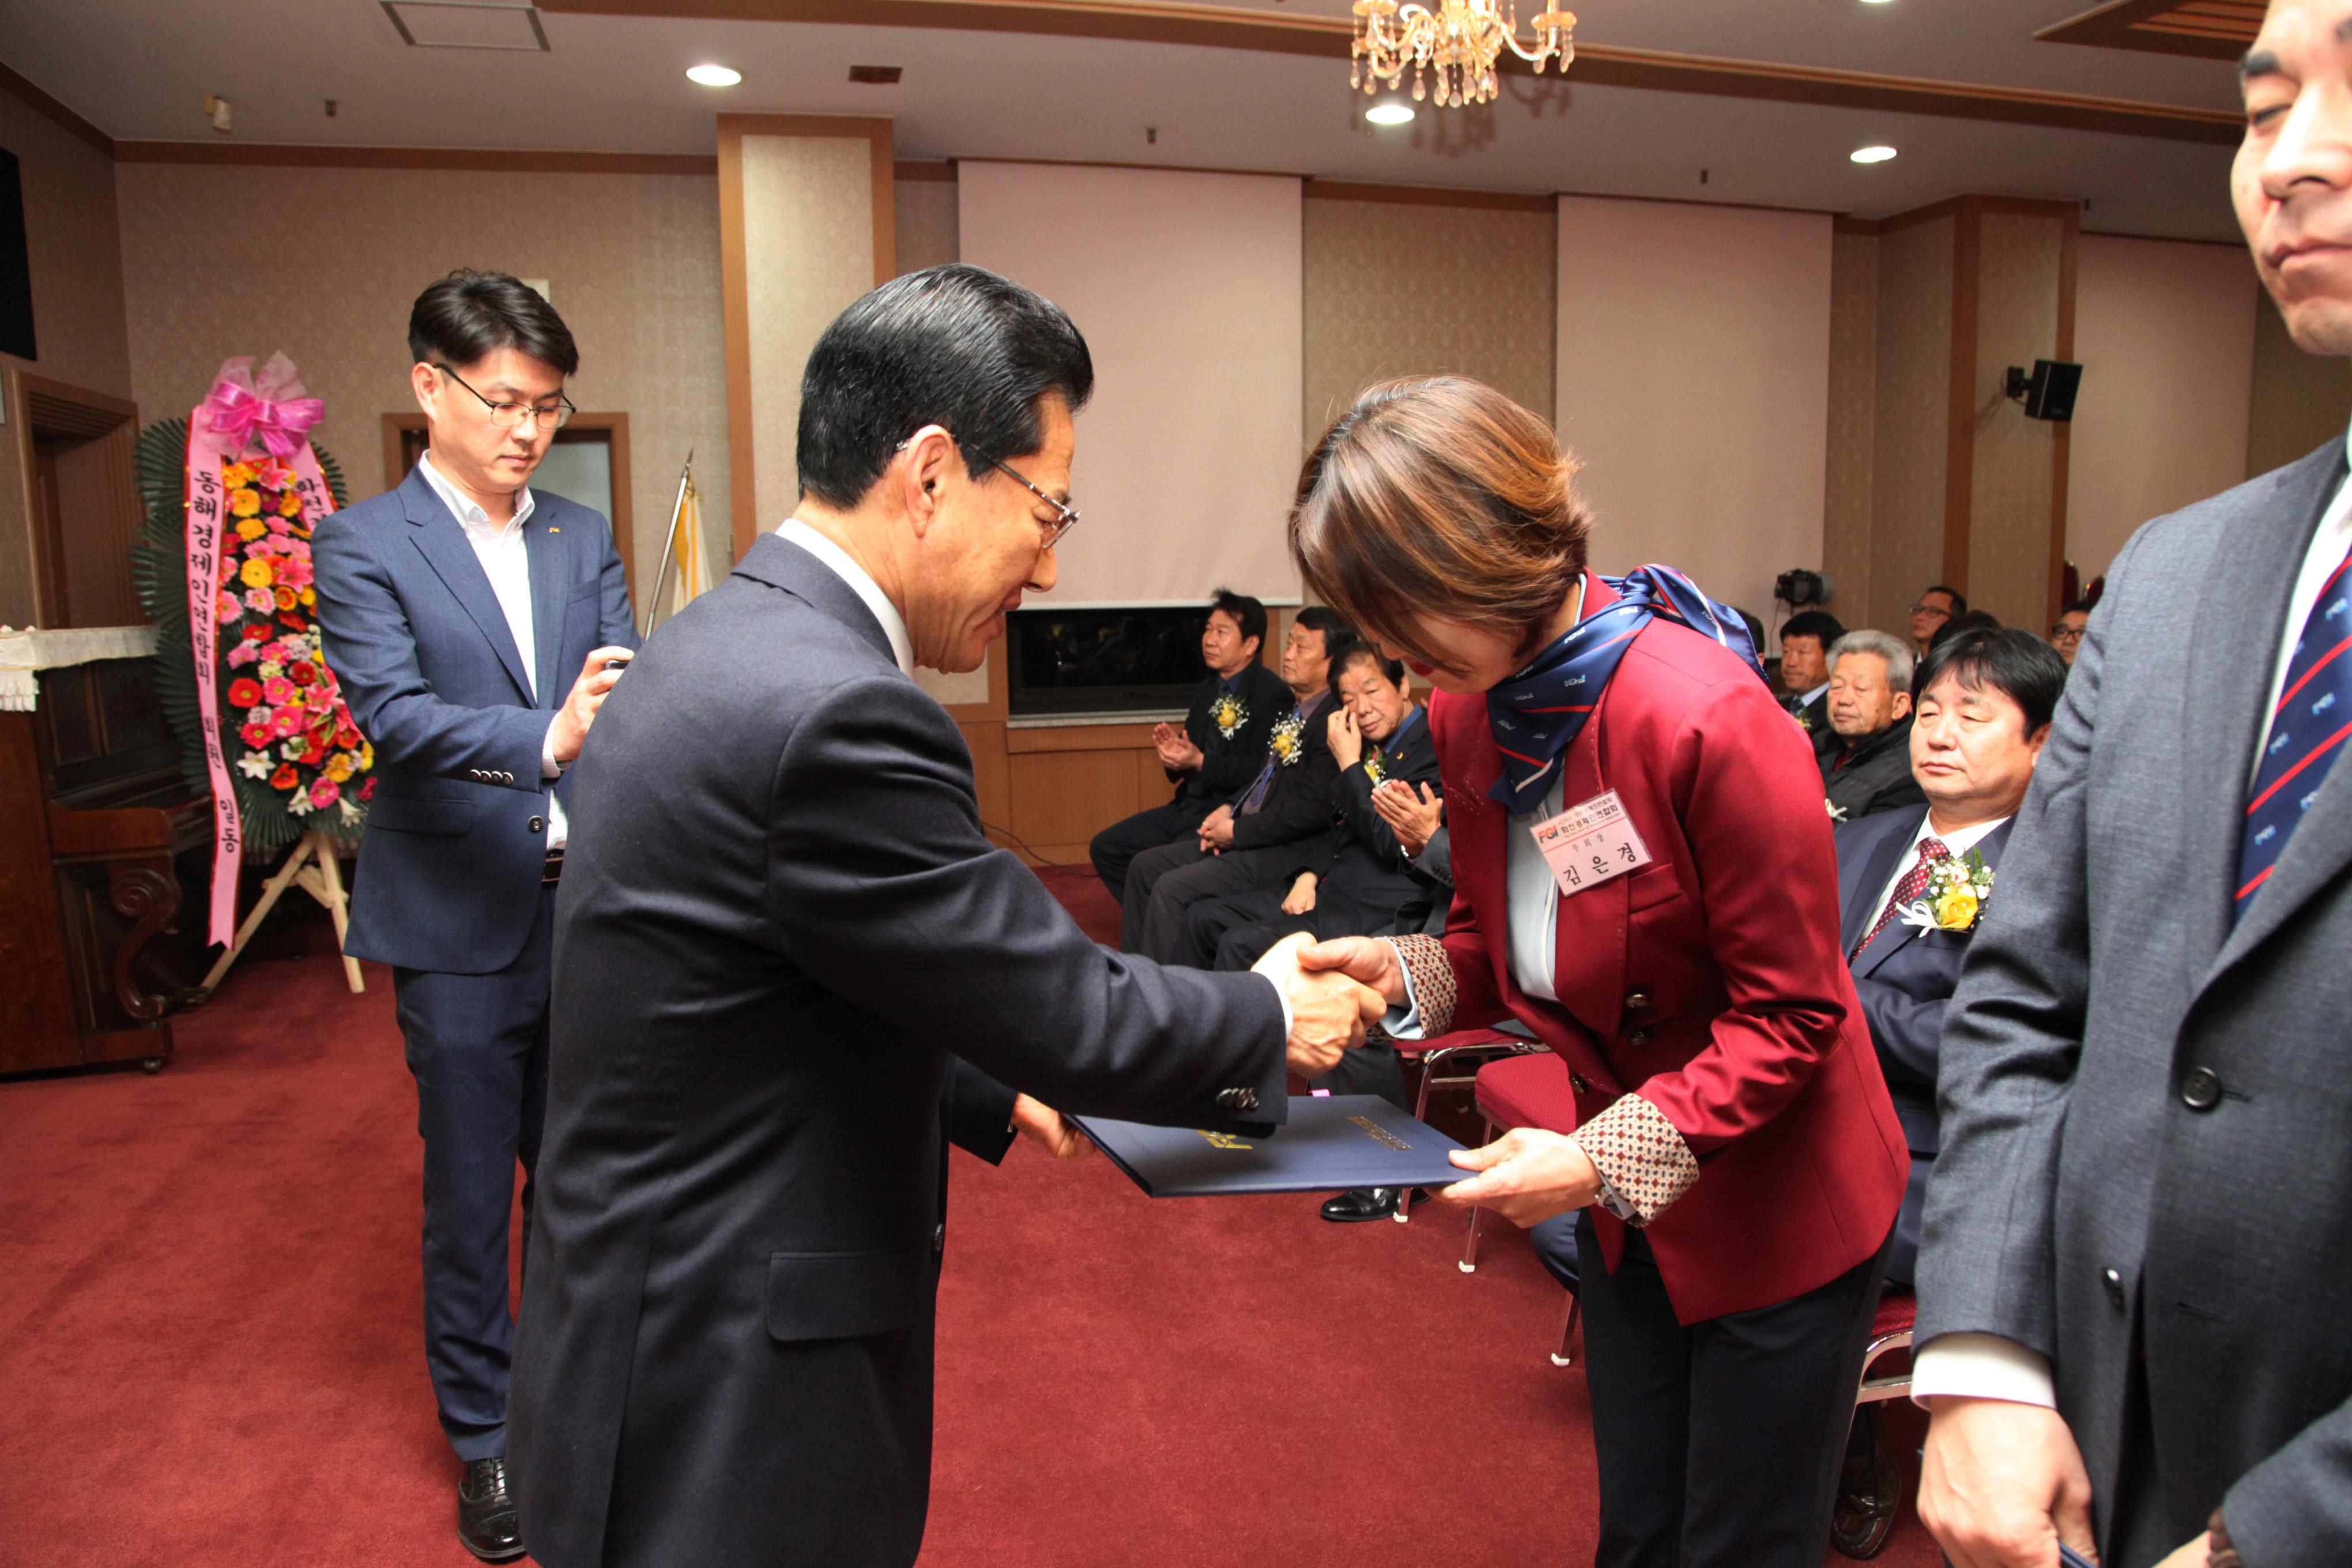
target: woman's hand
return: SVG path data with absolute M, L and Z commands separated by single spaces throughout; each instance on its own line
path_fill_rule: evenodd
M 1397 837 L 1407 857 L 1419 857 L 1435 833 L 1442 820 L 1442 796 L 1430 795 L 1427 784 L 1412 784 L 1401 780 L 1388 780 L 1376 787 L 1370 796 L 1371 804 Z
M 1449 1156 L 1454 1164 L 1479 1173 L 1441 1190 L 1438 1195 L 1454 1204 L 1490 1208 L 1524 1228 L 1597 1201 L 1601 1188 L 1600 1172 L 1571 1137 L 1540 1129 L 1519 1128 L 1482 1147 L 1454 1152 Z
M 1316 907 L 1318 880 L 1315 873 L 1304 870 L 1298 875 L 1280 907 L 1283 913 L 1294 916 L 1310 913 Z
M 1355 713 L 1343 707 L 1331 713 L 1327 720 L 1327 739 L 1331 752 L 1341 772 L 1355 765 L 1362 759 L 1364 748 L 1363 738 Z

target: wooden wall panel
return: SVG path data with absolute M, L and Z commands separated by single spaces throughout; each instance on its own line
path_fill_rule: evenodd
M 1095 833 L 1140 808 L 1137 768 L 1131 752 L 1117 751 L 1015 753 L 1008 759 L 1011 791 L 1010 828 L 1024 840 L 1042 851 L 1049 845 L 1085 844 Z

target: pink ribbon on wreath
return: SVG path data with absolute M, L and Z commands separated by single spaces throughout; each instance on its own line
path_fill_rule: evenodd
M 234 459 L 257 441 L 278 458 L 289 458 L 305 444 L 308 431 L 323 418 L 323 401 L 308 395 L 293 363 L 281 353 L 275 353 L 256 376 L 253 355 L 235 356 L 225 361 L 206 398 L 198 409 L 198 439 L 223 458 Z

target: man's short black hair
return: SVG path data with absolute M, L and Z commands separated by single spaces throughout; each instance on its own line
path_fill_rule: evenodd
M 1267 613 L 1263 602 L 1253 596 L 1237 594 L 1223 586 L 1215 590 L 1210 608 L 1212 613 L 1223 612 L 1234 621 L 1244 642 L 1256 638 L 1262 650 L 1267 626 Z
M 1036 453 L 1044 442 L 1040 401 L 1059 393 L 1074 414 L 1091 395 L 1094 374 L 1088 348 L 1065 311 L 1025 288 L 976 266 L 951 263 L 903 276 L 875 289 L 847 308 L 824 330 L 805 365 L 797 429 L 797 477 L 803 491 L 839 509 L 854 507 L 881 476 L 898 444 L 927 425 L 939 424 L 953 435 L 975 479 L 990 464 Z
M 1929 638 L 1929 651 L 1967 632 L 2001 629 L 2001 623 L 1988 611 L 1960 611 L 1948 617 Z
M 1298 610 L 1292 617 L 1294 623 L 1322 633 L 1326 656 L 1336 661 L 1349 643 L 1356 640 L 1354 630 L 1337 610 L 1325 605 L 1307 605 Z
M 1937 584 L 1923 589 L 1919 596 L 1923 600 L 1927 594 L 1943 594 L 1951 600 L 1951 614 L 1956 616 L 1968 612 L 1969 605 L 1966 596 L 1958 590 L 1947 584 Z
M 580 355 L 573 339 L 559 314 L 543 296 L 507 273 L 459 268 L 425 289 L 412 306 L 407 343 L 414 362 L 459 370 L 507 347 L 542 362 L 569 377 L 577 372 Z
M 2061 615 L 2080 613 L 2087 616 L 2093 612 L 2094 605 L 2088 598 L 2079 598 L 2064 605 Z
M 2020 628 L 1971 627 L 1937 644 L 1916 668 L 1913 688 L 1915 704 L 1941 679 L 1950 676 L 1966 690 L 1991 689 L 2008 697 L 2022 710 L 2029 738 L 2051 721 L 2067 678 L 2067 667 L 2045 641 Z
M 1846 628 L 1836 617 L 1824 611 L 1808 610 L 1792 616 L 1780 626 L 1780 637 L 1784 645 L 1790 637 L 1809 637 L 1816 638 L 1824 651 L 1845 635 Z
M 1401 659 L 1382 656 L 1376 647 L 1368 642 L 1356 641 L 1349 643 L 1331 663 L 1328 675 L 1328 685 L 1335 700 L 1340 696 L 1340 679 L 1346 672 L 1360 664 L 1371 663 L 1392 687 L 1402 687 L 1405 670 Z

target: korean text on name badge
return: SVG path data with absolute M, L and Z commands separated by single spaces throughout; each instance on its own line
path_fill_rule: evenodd
M 1611 880 L 1650 863 L 1652 858 L 1631 822 L 1617 793 L 1612 788 L 1529 828 L 1554 876 L 1564 897 Z

